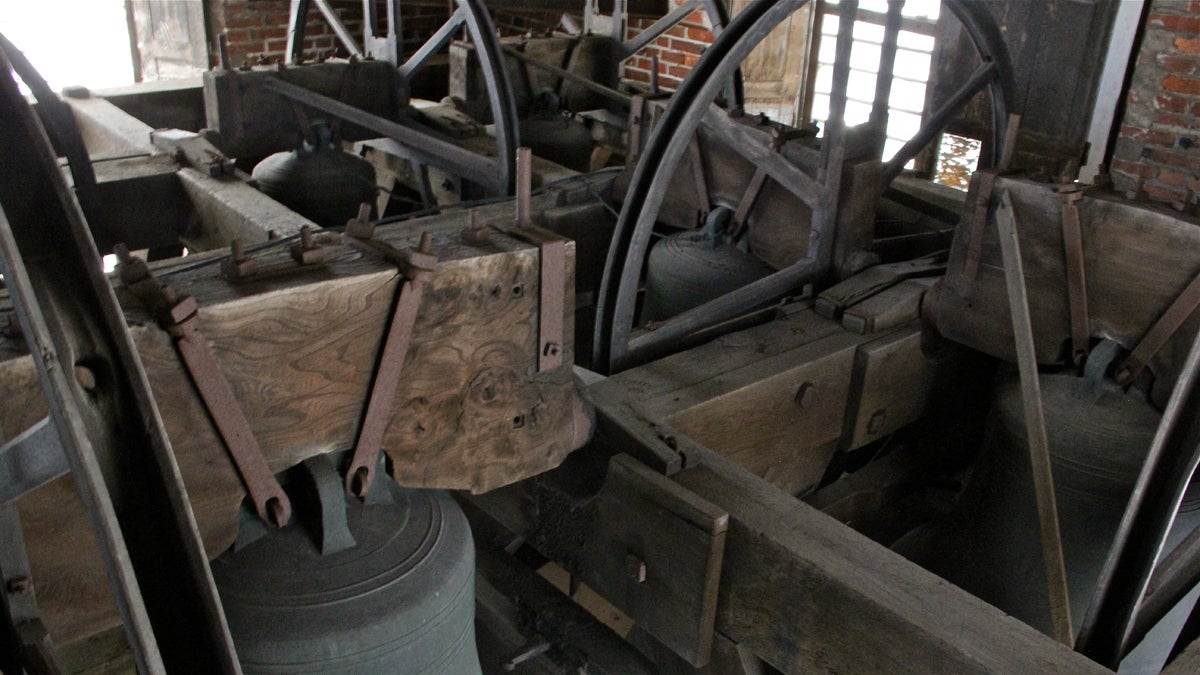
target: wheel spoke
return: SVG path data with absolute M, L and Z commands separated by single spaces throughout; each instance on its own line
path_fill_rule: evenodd
M 333 9 L 327 0 L 312 0 L 333 29 L 339 40 L 352 56 L 363 57 L 362 51 L 355 41 L 353 36 Z
M 451 41 L 455 34 L 466 22 L 464 10 L 460 8 L 398 69 L 401 76 L 406 80 L 410 80 L 415 73 L 423 67 L 432 56 L 439 52 Z
M 993 81 L 997 65 L 992 61 L 987 61 L 977 68 L 972 75 L 922 126 L 916 135 L 905 144 L 885 166 L 882 177 L 885 184 L 894 179 L 903 169 L 906 164 L 930 143 L 969 100 Z
M 639 51 L 658 38 L 687 17 L 701 5 L 701 0 L 689 0 L 676 8 L 642 31 L 635 37 L 624 42 L 623 47 L 624 59 Z
M 726 145 L 753 164 L 811 208 L 820 204 L 827 196 L 828 190 L 813 178 L 806 174 L 782 155 L 763 144 L 761 139 L 742 125 L 736 122 L 724 111 L 712 103 L 702 119 L 706 127 L 717 135 Z

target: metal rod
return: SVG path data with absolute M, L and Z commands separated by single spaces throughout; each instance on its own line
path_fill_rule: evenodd
M 516 208 L 516 226 L 521 227 L 528 227 L 532 225 L 531 201 L 532 187 L 532 150 L 527 147 L 519 147 L 516 154 L 516 196 L 515 200 Z
M 1018 362 L 1026 427 L 1037 507 L 1051 618 L 1055 638 L 1069 646 L 1073 640 L 1067 584 L 1048 443 L 1043 412 L 1034 341 L 1023 269 L 1012 201 L 1009 191 L 1001 192 L 1000 204 L 995 212 L 1001 246 Z

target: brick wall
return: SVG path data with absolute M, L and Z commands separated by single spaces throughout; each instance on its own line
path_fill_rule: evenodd
M 649 85 L 653 56 L 658 56 L 659 83 L 661 88 L 674 91 L 690 71 L 691 67 L 698 61 L 703 50 L 712 43 L 714 37 L 710 29 L 708 18 L 704 12 L 696 11 L 682 22 L 673 27 L 634 56 L 625 62 L 621 73 L 622 80 L 637 85 L 645 86 Z M 650 17 L 631 17 L 628 22 L 627 39 L 631 39 L 653 24 L 656 18 Z M 684 0 L 671 0 L 673 7 L 682 4 Z
M 227 35 L 231 60 L 237 66 L 247 60 L 254 64 L 264 59 L 274 64 L 285 56 L 289 18 L 289 0 L 210 0 L 211 31 L 213 35 L 223 32 Z M 401 19 L 401 38 L 406 54 L 414 51 L 449 18 L 449 4 L 444 0 L 405 0 Z M 306 59 L 349 55 L 321 13 L 312 5 L 307 16 L 304 45 Z M 362 0 L 331 0 L 331 4 L 356 41 L 362 43 Z M 386 16 L 381 5 L 380 18 Z
M 1115 187 L 1121 190 L 1144 191 L 1144 196 L 1163 202 L 1192 203 L 1200 189 L 1200 0 L 1153 0 L 1127 99 L 1127 107 L 1110 167 Z

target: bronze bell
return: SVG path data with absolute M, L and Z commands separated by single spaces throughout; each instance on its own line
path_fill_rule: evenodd
M 907 535 L 895 548 L 933 572 L 1049 635 L 1051 626 L 1019 378 L 1013 373 L 1001 377 L 988 418 L 979 461 L 964 493 L 950 516 L 942 523 Z M 1069 375 L 1053 374 L 1040 376 L 1074 630 L 1080 627 L 1117 529 L 1161 417 L 1140 393 L 1105 384 L 1095 402 L 1077 396 L 1082 379 Z M 1194 498 L 1180 512 L 1171 535 L 1176 541 L 1200 524 L 1200 511 Z M 1173 635 L 1163 649 L 1169 650 Z

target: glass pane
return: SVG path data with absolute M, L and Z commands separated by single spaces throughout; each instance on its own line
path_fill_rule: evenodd
M 929 54 L 921 53 L 902 49 L 897 51 L 894 72 L 896 76 L 923 81 L 927 81 L 930 70 L 931 59 Z
M 851 67 L 856 69 L 873 72 L 877 72 L 882 49 L 879 45 L 855 41 L 852 46 L 851 59 Z
M 939 147 L 934 182 L 964 190 L 968 189 L 971 174 L 977 169 L 982 142 L 978 140 L 946 133 L 942 137 Z
M 925 102 L 926 85 L 923 83 L 894 79 L 892 83 L 891 93 L 889 99 L 889 107 L 918 114 L 923 111 Z
M 924 52 L 932 52 L 934 45 L 934 39 L 932 36 L 924 35 L 911 31 L 901 30 L 898 35 L 897 43 L 900 48 Z

